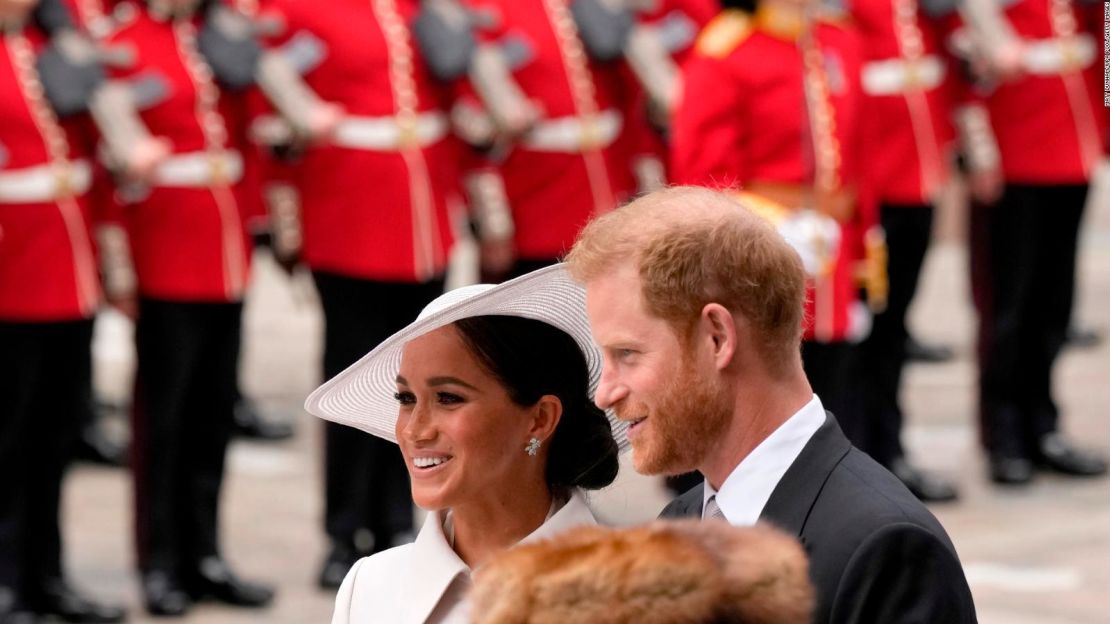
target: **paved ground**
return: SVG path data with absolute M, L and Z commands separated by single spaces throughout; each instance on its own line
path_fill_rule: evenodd
M 959 481 L 963 497 L 960 503 L 933 508 L 952 535 L 966 567 L 984 624 L 1091 624 L 1108 622 L 1110 575 L 1110 479 L 1086 482 L 1044 477 L 1027 489 L 1004 492 L 986 483 L 984 465 L 974 442 L 971 345 L 972 312 L 966 294 L 966 256 L 960 241 L 958 208 L 941 215 L 941 240 L 929 257 L 920 298 L 912 314 L 917 333 L 925 339 L 955 346 L 960 356 L 949 364 L 911 367 L 905 397 L 910 416 L 906 442 L 917 461 Z M 243 373 L 245 390 L 275 412 L 297 421 L 298 435 L 290 442 L 268 445 L 236 442 L 231 452 L 224 506 L 224 543 L 227 556 L 244 576 L 274 581 L 280 592 L 274 607 L 264 612 L 247 612 L 207 606 L 196 609 L 186 621 L 231 623 L 263 620 L 290 624 L 327 621 L 333 597 L 314 588 L 313 581 L 325 545 L 319 530 L 321 510 L 320 427 L 298 407 L 317 381 L 320 321 L 311 287 L 303 280 L 290 284 L 262 257 L 246 312 L 246 337 Z M 136 621 L 142 621 L 130 542 L 130 484 L 123 471 L 79 466 L 67 483 L 65 512 L 70 570 L 81 586 L 127 602 Z M 1110 346 L 1066 353 L 1056 374 L 1067 430 L 1089 445 L 1110 451 Z M 1110 194 L 1089 213 L 1083 238 L 1079 318 L 1107 332 L 1110 327 Z M 596 499 L 598 510 L 611 521 L 624 523 L 652 519 L 666 499 L 658 484 L 625 469 L 619 482 Z M 126 324 L 107 317 L 97 328 L 98 384 L 104 394 L 124 396 L 131 364 Z

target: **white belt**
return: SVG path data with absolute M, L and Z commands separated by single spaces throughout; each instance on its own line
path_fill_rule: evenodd
M 153 178 L 152 187 L 173 187 L 204 188 L 219 184 L 233 184 L 239 181 L 243 174 L 243 161 L 240 154 L 232 149 L 219 152 L 193 152 L 173 155 L 159 165 Z
M 868 95 L 877 96 L 901 94 L 913 90 L 928 90 L 940 85 L 944 78 L 946 72 L 944 63 L 935 55 L 927 55 L 916 60 L 894 59 L 868 62 L 863 66 L 861 77 L 863 91 Z
M 1027 41 L 1024 53 L 1023 64 L 1026 71 L 1036 75 L 1057 75 L 1064 72 L 1085 69 L 1091 65 L 1096 55 L 1096 46 L 1092 37 L 1084 33 L 1072 37 Z
M 13 170 L 0 170 L 0 203 L 32 203 L 49 202 L 64 196 L 82 195 L 91 187 L 92 173 L 89 163 L 84 160 L 74 160 L 65 165 L 46 164 Z
M 343 147 L 376 151 L 396 151 L 402 148 L 417 146 L 424 147 L 438 142 L 447 135 L 449 128 L 446 116 L 441 113 L 424 113 L 417 115 L 410 123 L 399 117 L 369 117 L 347 116 L 339 124 L 334 134 L 333 143 Z
M 612 110 L 605 110 L 592 117 L 565 117 L 541 121 L 526 134 L 523 140 L 523 146 L 534 151 L 573 153 L 580 153 L 587 150 L 606 147 L 614 142 L 622 129 L 622 118 L 619 112 Z

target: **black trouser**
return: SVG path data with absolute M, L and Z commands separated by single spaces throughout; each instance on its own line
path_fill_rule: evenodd
M 854 408 L 851 404 L 852 363 L 856 346 L 846 341 L 827 343 L 804 341 L 801 348 L 804 369 L 813 391 L 820 399 L 824 408 L 834 414 L 839 420 L 853 417 L 849 414 Z
M 141 299 L 136 329 L 137 367 L 133 422 L 132 463 L 135 481 L 137 546 L 141 571 L 189 575 L 204 557 L 219 556 L 218 511 L 226 451 L 231 432 L 240 341 L 242 303 L 183 302 Z
M 1074 297 L 1078 231 L 1087 195 L 1088 185 L 1040 186 L 1008 184 L 998 205 L 974 207 L 971 214 L 972 283 L 979 316 L 978 340 L 981 442 L 992 455 L 1007 457 L 1034 457 L 1039 438 L 1057 429 L 1058 410 L 1051 393 L 1052 368 L 1065 340 Z
M 20 593 L 33 592 L 49 580 L 62 577 L 61 538 L 59 523 L 59 506 L 63 476 L 79 431 L 91 361 L 92 319 L 72 321 L 37 323 L 0 322 L 0 441 L 0 587 Z
M 884 205 L 880 207 L 881 222 L 885 232 L 888 251 L 889 292 L 886 309 L 874 315 L 870 335 L 859 345 L 855 362 L 857 375 L 853 382 L 853 407 L 840 421 L 846 435 L 859 448 L 887 467 L 904 455 L 900 437 L 903 424 L 903 414 L 899 400 L 899 392 L 906 355 L 905 347 L 908 336 L 906 321 L 907 312 L 916 291 L 923 262 L 930 240 L 934 211 L 931 205 Z
M 355 548 L 354 535 L 361 529 L 368 529 L 374 537 L 374 551 L 388 548 L 396 536 L 413 531 L 412 502 L 407 470 L 396 444 L 347 426 L 325 423 L 325 530 L 333 542 Z M 381 342 L 416 319 L 423 307 L 443 291 L 443 279 L 421 284 L 377 282 L 322 272 L 313 272 L 323 308 L 325 321 L 324 359 L 324 377 L 330 379 L 362 357 Z

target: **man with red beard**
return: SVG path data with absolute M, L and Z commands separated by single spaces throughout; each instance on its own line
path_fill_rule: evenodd
M 807 381 L 800 355 L 806 278 L 800 257 L 771 225 L 727 195 L 702 188 L 676 187 L 648 195 L 592 221 L 580 235 L 567 260 L 573 276 L 586 285 L 586 303 L 593 335 L 603 353 L 603 370 L 595 401 L 628 422 L 635 470 L 648 474 L 674 474 L 697 469 L 706 481 L 676 499 L 662 512 L 664 517 L 697 516 L 743 526 L 766 521 L 800 538 L 810 558 L 810 575 L 818 594 L 814 622 L 976 622 L 972 598 L 955 549 L 941 525 L 897 478 L 850 444 Z

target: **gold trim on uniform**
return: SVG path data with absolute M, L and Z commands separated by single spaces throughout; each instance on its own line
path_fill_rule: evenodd
M 753 29 L 752 20 L 748 13 L 734 9 L 730 9 L 721 12 L 709 22 L 698 37 L 695 47 L 696 52 L 701 55 L 712 58 L 723 58 L 727 56 L 749 37 Z

